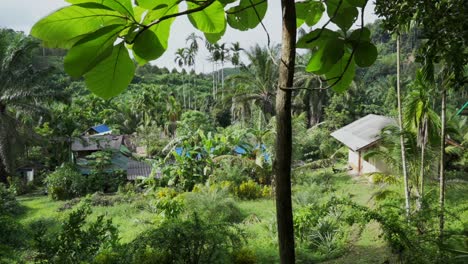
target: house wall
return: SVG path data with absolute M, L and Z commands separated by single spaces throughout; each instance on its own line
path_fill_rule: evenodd
M 366 153 L 365 151 L 355 152 L 349 149 L 348 154 L 348 161 L 349 167 L 350 165 L 353 171 L 353 172 L 363 174 L 377 172 L 388 172 L 388 168 L 385 163 L 385 162 L 377 158 L 373 157 L 367 160 L 366 160 L 362 157 L 364 157 Z M 359 168 L 360 165 L 360 170 Z
M 355 152 L 350 149 L 348 151 L 348 165 L 351 166 L 352 170 L 356 172 L 358 172 L 359 160 L 359 153 L 357 152 Z

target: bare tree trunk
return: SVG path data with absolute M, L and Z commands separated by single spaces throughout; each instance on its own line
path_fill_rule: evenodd
M 445 203 L 445 149 L 446 127 L 446 92 L 445 87 L 443 87 L 441 105 L 442 109 L 441 110 L 441 138 L 440 161 L 440 170 L 439 175 L 440 185 L 439 202 L 440 208 L 439 223 L 439 227 L 440 233 L 439 236 L 441 245 L 443 241 L 443 236 L 445 221 L 444 217 Z
M 404 180 L 405 202 L 406 217 L 409 219 L 410 213 L 410 195 L 408 178 L 406 162 L 406 153 L 404 143 L 403 125 L 402 116 L 401 94 L 400 81 L 400 36 L 398 33 L 396 42 L 397 44 L 397 94 L 399 123 L 400 139 L 401 150 L 402 162 L 402 169 Z
M 275 167 L 276 185 L 276 202 L 278 233 L 280 259 L 282 264 L 295 263 L 295 251 L 293 221 L 291 194 L 291 176 L 292 142 L 291 103 L 292 91 L 286 88 L 293 86 L 295 59 L 296 25 L 295 0 L 281 0 L 283 20 L 281 62 L 279 68 L 279 77 L 276 100 L 277 124 L 276 155 Z

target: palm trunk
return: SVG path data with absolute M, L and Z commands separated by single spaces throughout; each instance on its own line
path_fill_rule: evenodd
M 222 101 L 224 101 L 224 62 L 221 62 L 221 81 L 222 97 Z
M 217 99 L 216 98 L 215 93 L 215 72 L 214 61 L 212 64 L 212 68 L 213 72 L 212 70 L 213 85 L 212 90 L 213 96 L 213 100 Z
M 425 166 L 424 168 L 425 162 L 425 157 L 426 143 L 428 135 L 428 129 L 426 121 L 425 122 L 424 126 L 425 126 L 423 139 L 421 147 L 421 157 L 420 176 L 420 183 L 419 200 L 418 204 L 419 208 L 417 209 L 421 209 L 422 207 L 423 202 L 424 198 L 424 174 Z
M 410 212 L 410 195 L 408 178 L 406 162 L 406 153 L 404 144 L 404 140 L 402 114 L 401 96 L 400 79 L 400 36 L 398 33 L 396 42 L 397 46 L 397 90 L 398 112 L 399 123 L 400 139 L 401 152 L 402 162 L 402 169 L 404 180 L 405 204 L 406 216 L 409 220 Z
M 281 0 L 283 16 L 281 62 L 279 68 L 279 77 L 276 102 L 277 122 L 276 155 L 275 167 L 276 187 L 276 204 L 279 246 L 280 260 L 282 264 L 295 263 L 295 255 L 294 236 L 292 206 L 291 195 L 291 176 L 292 142 L 291 103 L 292 91 L 284 88 L 293 87 L 295 57 L 296 23 L 295 0 Z
M 439 176 L 440 184 L 439 203 L 440 207 L 439 224 L 439 229 L 440 233 L 439 236 L 441 245 L 443 241 L 443 236 L 445 221 L 444 217 L 445 203 L 445 164 L 445 148 L 446 126 L 446 91 L 444 86 L 444 90 L 442 92 L 442 98 L 441 103 L 442 107 L 441 114 L 441 138 L 440 161 L 440 169 Z

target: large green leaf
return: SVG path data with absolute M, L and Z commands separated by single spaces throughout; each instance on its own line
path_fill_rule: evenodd
M 163 8 L 168 6 L 177 1 L 173 0 L 137 0 L 137 5 L 148 10 L 153 10 Z
M 358 17 L 359 13 L 356 7 L 349 5 L 346 1 L 334 0 L 330 0 L 326 1 L 328 17 L 333 18 L 332 21 L 334 23 L 344 31 L 347 31 L 354 23 Z
M 218 0 L 223 6 L 227 6 L 226 5 L 234 2 L 238 0 Z
M 344 53 L 344 42 L 342 39 L 334 38 L 328 40 L 324 46 L 318 49 L 312 56 L 306 68 L 307 71 L 316 73 L 317 74 L 323 74 L 329 71 L 342 57 Z
M 121 43 L 114 47 L 110 56 L 103 60 L 87 73 L 84 76 L 87 87 L 94 93 L 102 98 L 107 99 L 117 95 L 123 91 L 129 84 L 133 78 L 135 71 L 135 66 L 129 55 L 124 43 Z
M 326 29 L 320 30 L 322 29 L 316 29 L 308 33 L 300 38 L 297 43 L 297 48 L 312 49 L 323 46 L 327 41 L 331 39 L 335 39 L 339 37 L 338 33 L 331 30 L 324 28 Z
M 42 19 L 34 25 L 31 31 L 31 34 L 36 37 L 47 42 L 52 43 L 57 47 L 69 47 L 72 39 L 78 40 L 77 37 L 94 32 L 103 27 L 111 25 L 124 24 L 126 23 L 126 19 L 120 13 L 108 9 L 102 5 L 94 4 L 84 6 L 78 5 L 74 5 L 63 8 Z
M 266 13 L 268 6 L 267 1 L 261 0 L 241 0 L 238 6 L 230 8 L 227 12 L 227 21 L 229 25 L 233 28 L 244 31 L 246 30 L 255 28 L 263 19 Z
M 64 67 L 66 72 L 73 77 L 80 77 L 102 60 L 111 54 L 113 45 L 119 33 L 123 28 L 123 26 L 113 25 L 101 29 L 88 35 L 75 44 L 69 51 L 67 55 L 64 59 Z
M 355 58 L 354 58 L 357 65 L 361 67 L 368 67 L 372 65 L 375 61 L 377 59 L 378 53 L 377 48 L 372 43 L 368 42 L 360 42 L 355 52 Z
M 206 33 L 204 34 L 206 39 L 209 43 L 214 44 L 218 42 L 224 35 L 226 31 L 226 26 L 224 31 L 217 33 Z
M 348 3 L 352 6 L 359 7 L 363 7 L 364 5 L 364 3 L 365 5 L 367 1 L 365 0 L 346 0 L 347 4 Z
M 194 27 L 198 29 L 204 33 L 219 33 L 225 30 L 226 25 L 225 20 L 226 20 L 223 6 L 219 1 L 215 1 L 207 7 L 202 10 L 188 15 L 190 21 Z M 199 5 L 191 2 L 187 2 L 188 8 L 193 9 L 200 7 Z
M 154 25 L 137 36 L 134 43 L 133 48 L 134 54 L 139 58 L 138 63 L 143 65 L 149 61 L 154 60 L 160 57 L 166 50 L 168 46 L 168 42 L 170 31 L 171 26 L 175 18 L 169 18 L 158 23 Z M 150 11 L 145 18 L 145 23 L 149 23 L 162 17 L 168 15 L 173 14 L 178 12 L 178 5 L 174 4 L 168 7 Z
M 304 2 L 296 2 L 295 6 L 296 8 L 297 23 L 297 27 L 300 27 L 304 22 L 310 27 L 314 25 L 319 22 L 325 10 L 325 8 L 322 2 L 308 1 Z
M 361 28 L 363 29 L 360 28 L 353 31 L 350 35 L 348 39 L 354 41 L 362 42 L 363 41 L 370 41 L 370 39 L 371 33 L 369 29 L 365 27 Z
M 72 4 L 94 3 L 97 3 L 107 7 L 113 10 L 117 11 L 122 14 L 131 17 L 133 17 L 133 8 L 130 0 L 65 0 L 68 2 Z
M 346 65 L 350 57 L 350 53 L 345 53 L 341 59 L 325 74 L 326 78 L 329 80 L 328 83 L 329 85 L 333 85 L 332 87 L 333 91 L 342 92 L 346 91 L 352 82 L 355 74 L 355 64 L 352 58 L 345 72 Z

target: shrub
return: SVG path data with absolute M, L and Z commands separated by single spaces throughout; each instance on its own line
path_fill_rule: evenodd
M 150 211 L 158 213 L 163 216 L 169 218 L 175 218 L 179 216 L 182 212 L 184 209 L 184 201 L 182 197 L 180 196 L 173 197 L 165 196 L 167 197 L 162 197 L 150 202 L 149 207 L 150 205 Z
M 210 120 L 209 116 L 202 112 L 193 110 L 190 110 L 183 113 L 181 117 L 181 121 L 178 123 L 177 134 L 178 136 L 189 135 L 198 130 L 203 130 L 201 131 L 207 132 L 214 131 L 213 122 Z
M 69 164 L 65 164 L 60 167 L 54 172 L 48 175 L 45 181 L 47 188 L 48 192 L 52 199 L 57 200 L 64 200 L 76 197 L 81 195 L 85 193 L 86 189 L 86 183 L 84 178 L 76 169 L 73 165 Z
M 31 182 L 26 182 L 26 180 L 25 179 L 20 177 L 15 176 L 13 177 L 8 177 L 9 185 L 9 189 L 16 195 L 22 195 L 31 192 L 34 188 L 34 184 Z
M 100 251 L 116 246 L 118 239 L 117 229 L 112 224 L 111 219 L 105 220 L 103 215 L 97 217 L 94 222 L 86 223 L 87 218 L 91 213 L 89 201 L 79 205 L 79 208 L 68 215 L 68 217 L 62 225 L 58 234 L 53 234 L 47 233 L 47 228 L 42 222 L 37 222 L 34 228 L 34 246 L 37 250 L 36 261 L 40 262 L 55 263 L 89 263 L 97 256 Z
M 253 250 L 244 247 L 242 248 L 237 250 L 233 252 L 233 263 L 236 264 L 253 264 L 257 263 L 257 258 Z
M 5 184 L 0 183 L 0 215 L 7 214 L 12 215 L 20 213 L 21 209 L 19 203 L 18 203 L 14 194 L 11 190 L 6 188 Z
M 145 232 L 132 242 L 130 251 L 132 258 L 131 263 L 159 263 L 163 264 L 168 263 L 232 263 L 232 253 L 234 249 L 239 248 L 242 244 L 242 237 L 237 229 L 225 223 L 213 223 L 201 220 L 196 213 L 191 219 L 183 221 L 177 220 L 169 222 L 164 222 L 160 227 Z
M 239 223 L 243 218 L 242 214 L 237 204 L 233 199 L 229 197 L 227 189 L 212 188 L 212 186 L 204 186 L 199 188 L 199 192 L 193 193 L 184 193 L 186 208 L 186 212 L 188 216 L 190 216 L 196 213 L 201 218 L 207 221 L 214 222 L 222 222 Z
M 237 196 L 242 199 L 249 199 L 249 200 L 263 197 L 263 191 L 261 186 L 252 180 L 249 180 L 249 181 L 241 183 L 239 187 L 237 188 L 236 193 Z
M 0 260 L 2 256 L 2 252 L 8 251 L 12 247 L 18 246 L 22 244 L 22 232 L 23 228 L 14 218 L 8 215 L 0 215 Z
M 123 185 L 126 181 L 126 173 L 121 170 L 115 170 L 111 172 L 103 171 L 96 170 L 86 177 L 86 193 L 104 192 L 107 193 L 113 192 L 117 192 L 120 185 Z
M 210 176 L 210 183 L 217 183 L 227 181 L 233 182 L 237 187 L 243 182 L 248 181 L 250 178 L 246 167 L 233 161 L 234 160 L 229 160 L 225 159 L 220 161 L 215 168 Z
M 310 204 L 297 210 L 294 214 L 294 224 L 295 234 L 299 246 L 305 248 L 309 251 L 312 251 L 314 258 L 319 259 L 328 259 L 336 257 L 343 253 L 348 239 L 348 235 L 347 230 L 351 227 L 348 223 L 347 215 L 340 206 L 327 204 L 322 205 Z

